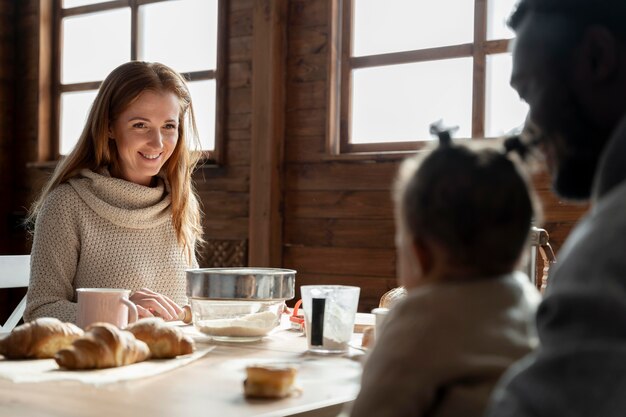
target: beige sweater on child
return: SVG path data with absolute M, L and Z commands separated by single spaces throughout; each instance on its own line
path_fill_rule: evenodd
M 82 169 L 80 175 L 59 186 L 50 193 L 37 217 L 31 256 L 31 274 L 24 317 L 26 321 L 45 316 L 54 317 L 71 322 L 76 322 L 76 288 L 121 288 L 136 290 L 144 287 L 168 296 L 181 305 L 187 302 L 185 291 L 185 269 L 190 267 L 176 237 L 172 222 L 169 191 L 169 184 L 161 178 L 157 187 L 147 187 L 112 177 L 106 171 L 101 174 Z M 195 259 L 192 266 L 197 267 Z
M 491 392 L 501 375 L 509 366 L 529 352 L 537 345 L 534 317 L 540 298 L 538 292 L 523 273 L 512 273 L 501 277 L 456 283 L 440 283 L 415 289 L 389 313 L 380 337 L 364 366 L 361 390 L 352 410 L 351 417 L 482 417 Z

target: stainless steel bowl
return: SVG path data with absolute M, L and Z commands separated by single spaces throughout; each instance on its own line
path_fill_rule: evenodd
M 284 301 L 294 297 L 296 271 L 287 269 L 267 268 L 209 268 L 190 270 L 186 271 L 187 283 L 187 294 L 190 300 L 193 322 L 197 329 L 216 340 L 244 342 L 259 340 L 279 325 L 284 306 Z
M 295 277 L 296 271 L 288 269 L 269 268 L 236 267 L 238 268 L 201 268 L 186 271 L 187 287 L 187 296 L 193 299 L 232 300 L 252 300 L 263 301 L 286 300 L 292 299 L 295 295 Z

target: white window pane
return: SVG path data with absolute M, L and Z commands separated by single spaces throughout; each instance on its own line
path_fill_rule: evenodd
M 143 60 L 163 63 L 181 72 L 189 72 L 216 68 L 217 46 L 217 0 L 182 0 L 173 2 L 156 3 L 140 7 L 140 36 L 139 59 Z
M 456 132 L 455 137 L 471 137 L 471 113 L 472 63 L 471 58 L 461 58 L 384 67 L 380 67 L 357 70 L 353 71 L 352 124 L 352 143 L 392 142 L 405 141 L 428 140 L 433 138 L 429 132 L 429 124 L 443 118 L 445 125 L 458 125 L 460 129 Z
M 510 53 L 487 56 L 487 61 L 486 74 L 487 78 L 486 91 L 486 110 L 485 131 L 486 137 L 493 137 L 502 135 L 510 132 L 523 124 L 529 108 L 527 104 L 520 99 L 517 92 L 511 87 L 509 83 L 512 65 L 512 57 Z
M 489 0 L 487 6 L 488 14 L 487 37 L 489 39 L 507 39 L 515 37 L 514 32 L 509 29 L 506 23 L 516 4 L 520 0 Z
M 89 111 L 94 100 L 97 94 L 97 90 L 64 93 L 61 95 L 60 114 L 60 155 L 66 155 L 71 151 L 77 142 L 84 128 Z
M 354 25 L 354 44 L 353 56 L 359 56 L 468 43 L 473 42 L 473 27 L 474 1 L 465 0 L 355 0 L 353 21 Z
M 62 72 L 62 84 L 102 80 L 115 68 L 121 64 L 130 60 L 130 8 L 124 8 L 117 10 L 102 12 L 81 16 L 74 16 L 63 19 Z
M 90 5 L 105 2 L 111 0 L 63 0 L 63 4 L 62 7 L 65 8 L 69 8 L 87 5 Z
M 204 81 L 189 82 L 188 84 L 192 99 L 198 132 L 203 150 L 213 150 L 215 147 L 215 118 L 216 96 L 216 84 L 215 80 L 202 80 Z

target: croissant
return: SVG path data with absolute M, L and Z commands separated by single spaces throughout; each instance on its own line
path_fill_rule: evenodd
M 147 345 L 134 337 L 132 333 L 119 329 L 110 323 L 95 323 L 88 327 L 84 336 L 74 341 L 70 347 L 58 351 L 54 358 L 59 366 L 70 370 L 83 369 L 96 369 L 123 366 L 146 360 L 150 353 Z
M 55 353 L 62 348 L 70 346 L 73 341 L 83 335 L 83 331 L 78 327 L 71 323 L 64 323 L 57 319 L 48 317 L 37 319 L 14 328 L 10 334 L 0 341 L 0 353 L 9 359 L 29 359 L 33 358 L 40 359 L 54 357 Z
M 181 329 L 171 325 L 167 325 L 161 318 L 144 318 L 128 326 L 126 330 L 130 331 L 138 339 L 146 343 L 149 347 L 152 358 L 172 358 L 176 356 L 192 353 L 195 348 L 194 342 L 189 336 L 185 335 Z
M 379 307 L 384 308 L 391 308 L 404 298 L 407 294 L 407 290 L 403 287 L 397 287 L 388 291 L 382 296 L 380 300 Z

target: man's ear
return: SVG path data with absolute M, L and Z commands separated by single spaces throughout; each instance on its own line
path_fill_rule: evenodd
M 434 266 L 435 261 L 433 252 L 431 248 L 421 239 L 416 238 L 413 242 L 413 249 L 415 256 L 419 263 L 421 267 L 423 276 L 427 276 L 432 270 Z
M 580 77 L 587 82 L 594 84 L 600 84 L 610 79 L 616 73 L 618 64 L 618 46 L 617 41 L 613 35 L 605 27 L 597 25 L 592 25 L 586 29 L 580 44 L 579 53 L 579 59 L 577 71 Z

